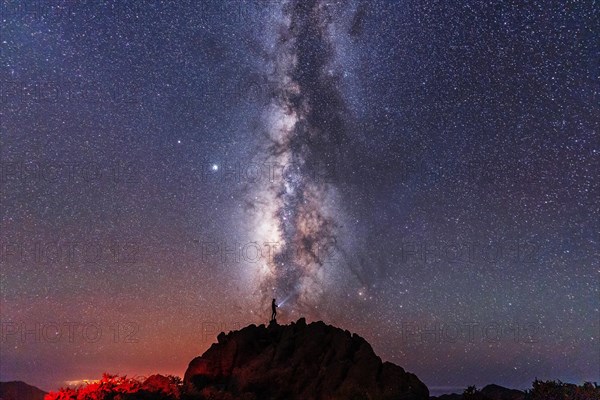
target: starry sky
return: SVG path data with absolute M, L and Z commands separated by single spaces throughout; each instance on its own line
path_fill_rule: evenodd
M 322 320 L 364 336 L 381 357 L 417 374 L 435 394 L 490 383 L 525 389 L 536 378 L 578 382 L 600 380 L 599 160 L 598 5 L 595 1 L 486 1 L 380 0 L 26 1 L 0 1 L 0 261 L 0 380 L 22 380 L 47 390 L 99 377 L 103 371 L 139 376 L 155 373 L 183 375 L 188 362 L 208 348 L 218 333 L 269 320 L 271 298 L 278 298 L 278 322 Z

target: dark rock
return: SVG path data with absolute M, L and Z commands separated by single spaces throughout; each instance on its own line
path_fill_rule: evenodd
M 5 400 L 43 400 L 46 393 L 42 390 L 34 386 L 29 385 L 24 382 L 20 381 L 12 381 L 10 382 L 0 382 L 0 399 Z
M 452 394 L 446 394 L 439 396 L 435 397 L 437 396 L 430 397 L 430 400 L 463 400 L 463 396 L 462 394 L 458 394 L 454 393 Z
M 484 387 L 481 391 L 483 395 L 491 400 L 521 400 L 525 398 L 525 393 L 521 391 L 513 389 L 506 388 L 495 384 L 491 384 Z
M 359 336 L 326 324 L 320 321 L 308 324 L 303 318 L 287 326 L 271 323 L 268 327 L 251 325 L 243 329 L 218 336 L 218 343 L 213 344 L 203 355 L 192 360 L 184 376 L 184 389 L 189 397 L 201 399 L 210 398 L 216 400 L 234 399 L 257 400 L 311 400 L 360 399 L 413 400 L 428 399 L 428 388 L 414 375 L 406 372 L 400 367 L 388 362 L 383 363 L 366 341 Z
M 466 399 L 491 400 L 523 400 L 525 397 L 525 393 L 519 390 L 506 388 L 495 384 L 491 384 L 486 386 L 475 394 L 468 395 L 456 394 L 448 394 L 430 398 L 430 400 L 462 400 Z

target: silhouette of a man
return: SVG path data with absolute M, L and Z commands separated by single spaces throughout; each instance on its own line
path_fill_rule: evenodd
M 276 303 L 276 299 L 272 299 L 272 314 L 271 321 L 275 321 L 276 317 L 276 310 L 278 307 L 278 305 Z

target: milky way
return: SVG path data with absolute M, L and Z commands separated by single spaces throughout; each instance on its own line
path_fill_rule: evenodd
M 341 206 L 335 204 L 334 168 L 340 161 L 341 146 L 345 133 L 343 114 L 345 110 L 334 76 L 330 73 L 333 45 L 328 32 L 331 17 L 324 1 L 293 1 L 283 6 L 283 22 L 280 28 L 274 59 L 275 67 L 271 79 L 273 83 L 272 100 L 266 112 L 267 134 L 264 150 L 269 160 L 282 167 L 281 179 L 274 180 L 259 193 L 259 198 L 269 207 L 267 211 L 261 210 L 261 219 L 258 230 L 266 224 L 270 225 L 268 241 L 277 244 L 263 272 L 261 286 L 265 304 L 271 295 L 282 297 L 293 311 L 314 314 L 314 308 L 318 306 L 324 289 L 325 268 L 337 246 L 336 238 Z
M 363 336 L 381 357 L 414 372 L 432 389 L 460 391 L 468 385 L 500 384 L 528 388 L 534 378 L 579 382 L 598 379 L 599 358 L 598 183 L 598 2 L 566 0 L 499 1 L 379 0 L 27 1 L 0 0 L 0 319 L 0 380 L 21 380 L 51 390 L 71 381 L 97 378 L 105 371 L 130 375 L 183 374 L 188 362 L 211 345 L 220 331 L 269 322 L 271 297 L 281 304 L 277 318 L 282 325 L 301 317 L 320 319 Z M 102 340 L 91 341 L 79 333 L 73 342 L 65 330 L 49 338 L 31 333 L 33 327 L 69 326 L 102 328 Z M 475 337 L 464 334 L 449 338 L 447 333 L 476 325 Z M 105 249 L 101 260 L 85 256 L 85 249 Z M 40 248 L 53 250 L 38 258 Z

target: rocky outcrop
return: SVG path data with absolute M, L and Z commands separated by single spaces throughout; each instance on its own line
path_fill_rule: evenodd
M 42 390 L 34 386 L 29 385 L 24 382 L 20 381 L 13 381 L 9 382 L 0 382 L 0 400 L 43 400 L 46 393 Z
M 415 400 L 428 399 L 428 389 L 415 375 L 394 364 L 381 361 L 367 341 L 357 335 L 319 321 L 308 325 L 303 318 L 289 325 L 271 324 L 267 327 L 251 325 L 238 331 L 218 335 L 218 343 L 213 344 L 203 355 L 192 360 L 184 376 L 184 389 L 189 397 L 198 399 L 231 400 L 237 399 L 252 400 L 347 400 L 358 399 Z
M 495 384 L 491 384 L 484 387 L 481 391 L 482 395 L 492 400 L 521 400 L 525 398 L 525 393 L 521 391 L 513 389 L 506 388 Z
M 436 397 L 431 397 L 430 400 L 523 400 L 525 397 L 525 393 L 519 390 L 506 388 L 495 384 L 490 384 L 472 394 L 468 394 L 464 395 L 460 394 L 449 394 Z

